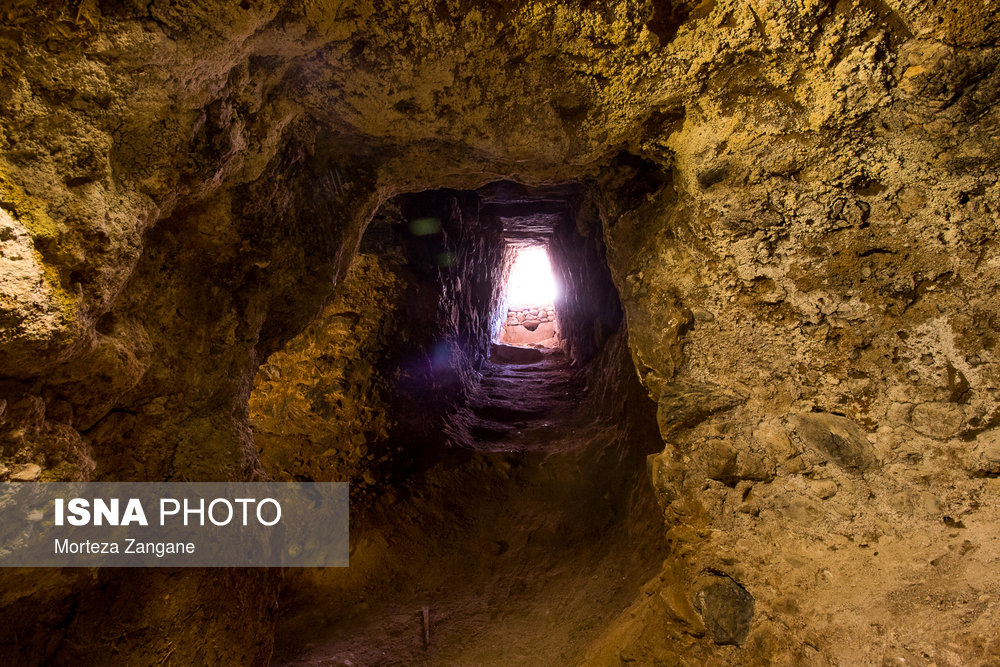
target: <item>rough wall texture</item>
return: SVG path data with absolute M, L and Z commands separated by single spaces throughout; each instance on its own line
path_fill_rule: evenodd
M 612 624 L 594 660 L 786 661 L 790 664 L 903 660 L 952 664 L 998 660 L 997 549 L 997 330 L 1000 80 L 997 17 L 986 3 L 910 1 L 471 3 L 182 2 L 117 3 L 85 0 L 0 8 L 0 443 L 4 475 L 27 479 L 252 479 L 265 473 L 252 442 L 247 407 L 256 367 L 319 314 L 347 269 L 366 223 L 380 202 L 397 193 L 435 187 L 470 188 L 502 177 L 531 183 L 584 180 L 600 215 L 639 377 L 658 405 L 665 451 L 650 464 L 674 555 L 632 615 Z M 226 597 L 200 573 L 184 572 L 141 584 L 149 592 L 175 582 L 170 602 L 152 594 L 113 617 L 119 661 L 198 661 L 205 643 L 250 662 L 266 660 L 271 642 L 245 645 L 247 626 L 266 638 L 275 581 L 235 574 Z M 2 642 L 31 648 L 25 661 L 86 656 L 101 587 L 84 576 L 47 574 L 44 585 L 6 573 L 3 588 L 21 611 L 47 600 L 86 600 L 31 619 L 5 604 Z M 196 625 L 174 605 L 201 614 Z
M 591 201 L 580 202 L 579 198 L 574 203 L 570 215 L 554 227 L 549 250 L 554 274 L 561 286 L 556 305 L 566 349 L 574 363 L 581 365 L 590 362 L 609 338 L 620 329 L 622 322 L 622 309 L 618 293 L 608 269 L 601 221 Z
M 406 275 L 399 258 L 362 253 L 355 258 L 336 297 L 310 325 L 279 352 L 272 355 L 258 372 L 250 402 L 250 414 L 261 462 L 273 480 L 350 481 L 354 491 L 375 483 L 376 467 L 388 460 L 389 452 L 379 451 L 388 441 L 392 423 L 389 406 L 391 387 L 380 366 L 385 363 L 389 347 L 401 344 L 393 330 L 411 278 Z
M 846 13 L 837 5 L 815 31 L 813 67 L 775 54 L 754 75 L 759 85 L 741 91 L 731 71 L 710 66 L 698 108 L 666 142 L 676 165 L 669 178 L 652 179 L 653 166 L 624 165 L 603 175 L 609 258 L 623 292 L 637 368 L 658 404 L 666 450 L 651 465 L 677 559 L 665 569 L 664 616 L 681 625 L 670 647 L 648 637 L 654 655 L 685 652 L 683 636 L 711 634 L 706 613 L 692 614 L 699 572 L 726 573 L 753 594 L 757 612 L 743 648 L 726 649 L 724 660 L 769 660 L 780 654 L 790 663 L 990 662 L 1000 650 L 988 629 L 998 619 L 989 575 L 999 565 L 990 527 L 996 520 L 995 481 L 987 471 L 997 418 L 997 366 L 992 350 L 998 274 L 990 267 L 997 230 L 996 110 L 982 104 L 998 90 L 991 49 L 972 51 L 913 36 L 897 24 L 852 48 L 832 26 L 848 27 L 865 12 Z M 762 35 L 774 48 L 773 16 L 760 15 Z M 637 179 L 647 180 L 645 196 L 625 205 Z
M 350 481 L 355 504 L 393 480 L 434 462 L 450 444 L 451 415 L 465 400 L 471 378 L 484 359 L 492 337 L 501 295 L 507 256 L 497 220 L 479 217 L 476 193 L 444 190 L 402 196 L 386 203 L 371 221 L 358 252 L 330 304 L 298 335 L 259 369 L 250 402 L 250 415 L 261 463 L 270 478 L 281 480 Z

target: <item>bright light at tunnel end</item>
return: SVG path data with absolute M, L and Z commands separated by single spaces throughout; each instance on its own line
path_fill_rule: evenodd
M 529 247 L 519 249 L 512 266 L 508 282 L 508 302 L 511 307 L 525 307 L 551 305 L 558 294 L 558 290 L 547 251 L 544 247 Z

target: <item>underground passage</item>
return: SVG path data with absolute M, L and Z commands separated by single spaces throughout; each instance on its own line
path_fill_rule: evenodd
M 321 474 L 331 448 L 337 448 L 338 467 L 380 465 L 378 475 L 352 486 L 352 547 L 350 568 L 286 576 L 275 637 L 274 664 L 318 664 L 346 658 L 357 664 L 402 664 L 421 659 L 453 664 L 494 664 L 509 659 L 571 664 L 583 657 L 570 636 L 596 636 L 602 615 L 624 611 L 645 580 L 654 575 L 663 556 L 654 496 L 645 482 L 646 456 L 658 450 L 654 405 L 640 386 L 627 355 L 622 311 L 605 259 L 597 220 L 584 205 L 584 190 L 576 184 L 534 189 L 503 181 L 472 192 L 440 190 L 400 196 L 375 214 L 346 276 L 343 293 L 301 335 L 267 360 L 250 398 L 250 415 L 263 464 L 292 479 Z M 542 279 L 560 275 L 561 293 L 539 288 L 537 272 L 530 293 L 553 301 L 565 325 L 561 342 L 508 344 L 496 330 L 507 325 L 509 305 L 546 306 L 522 301 L 515 272 L 524 249 L 550 251 L 552 267 L 541 261 Z M 375 396 L 366 405 L 386 404 L 397 418 L 384 439 L 371 437 L 383 416 L 336 421 L 367 436 L 355 440 L 352 433 L 302 429 L 288 396 L 321 397 L 336 411 L 352 397 L 329 391 L 331 379 L 357 376 L 363 367 Z M 323 349 L 323 373 L 303 375 L 299 367 Z M 386 331 L 408 343 L 391 345 L 379 333 Z M 360 345 L 374 351 L 362 358 L 354 352 Z M 371 285 L 391 285 L 374 294 Z M 340 327 L 350 312 L 351 326 Z
M 984 2 L 670 0 L 380 3 L 56 0 L 0 6 L 0 663 L 14 665 L 747 665 L 987 665 L 1000 663 L 1000 369 L 997 353 L 1000 264 L 1000 23 Z M 118 511 L 143 506 L 108 489 L 152 489 L 199 490 L 212 483 L 229 508 L 268 507 L 250 533 L 134 534 Z M 102 560 L 62 538 L 79 523 L 99 540 L 119 535 L 148 546 L 149 560 Z M 57 553 L 25 561 L 26 548 L 56 535 Z M 57 496 L 58 520 L 23 499 Z

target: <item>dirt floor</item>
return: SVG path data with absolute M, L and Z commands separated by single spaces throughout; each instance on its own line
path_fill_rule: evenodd
M 634 425 L 623 405 L 601 411 L 587 398 L 586 378 L 558 351 L 536 351 L 498 345 L 466 412 L 456 418 L 473 436 L 470 446 L 383 496 L 373 510 L 353 519 L 351 567 L 341 570 L 290 572 L 289 593 L 278 628 L 274 665 L 577 665 L 600 632 L 634 600 L 641 585 L 659 570 L 662 557 L 661 522 L 645 477 L 645 455 L 655 450 L 655 440 L 647 439 L 649 424 Z

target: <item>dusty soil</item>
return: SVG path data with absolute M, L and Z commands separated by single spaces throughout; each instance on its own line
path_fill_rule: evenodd
M 642 428 L 630 429 L 623 422 L 597 417 L 584 378 L 559 351 L 519 350 L 503 347 L 495 352 L 465 413 L 456 417 L 457 425 L 475 434 L 468 450 L 459 451 L 380 499 L 376 506 L 354 519 L 351 566 L 332 582 L 328 573 L 309 572 L 289 587 L 296 592 L 282 606 L 274 665 L 402 665 L 425 664 L 526 665 L 578 663 L 605 626 L 633 602 L 641 586 L 660 568 L 662 544 L 660 521 L 644 472 L 646 455 L 655 448 L 655 440 L 645 440 Z

